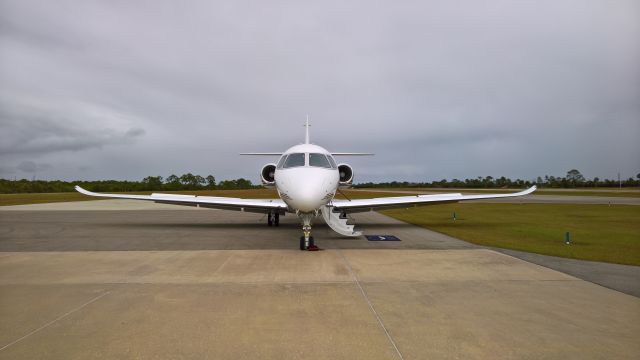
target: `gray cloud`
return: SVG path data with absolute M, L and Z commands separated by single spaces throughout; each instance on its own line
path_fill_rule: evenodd
M 7 166 L 0 166 L 0 175 L 5 175 L 3 176 L 15 174 L 16 172 L 15 168 Z
M 38 103 L 18 103 L 17 100 L 9 101 L 0 101 L 0 154 L 7 155 L 22 155 L 47 154 L 65 151 L 78 151 L 112 145 L 132 144 L 136 138 L 144 135 L 145 131 L 140 128 L 130 128 L 126 130 L 119 130 L 111 128 L 114 122 L 122 121 L 123 116 L 108 110 L 98 108 L 84 104 L 70 104 L 62 106 Z
M 35 174 L 39 173 L 41 176 L 44 171 L 44 175 L 45 173 L 53 168 L 51 164 L 45 163 L 38 163 L 29 160 L 25 160 L 14 166 L 11 165 L 7 166 L 0 166 L 0 176 L 12 176 L 18 174 Z
M 241 151 L 279 151 L 302 140 L 304 115 L 312 114 L 312 140 L 334 151 L 374 151 L 376 158 L 347 159 L 356 169 L 357 180 L 427 180 L 484 175 L 530 178 L 545 174 L 562 175 L 570 168 L 578 168 L 587 176 L 614 177 L 618 171 L 631 176 L 640 170 L 640 4 L 634 0 L 622 0 L 613 5 L 598 0 L 449 2 L 433 1 L 392 3 L 377 1 L 299 3 L 246 1 L 130 2 L 26 0 L 0 2 L 0 162 L 15 165 L 25 161 L 53 164 L 45 175 L 54 178 L 140 178 L 146 175 L 188 172 L 215 174 L 219 178 L 248 177 L 256 181 L 258 168 L 266 159 L 238 158 Z
M 36 163 L 32 161 L 24 161 L 19 164 L 15 167 L 19 170 L 26 173 L 34 173 L 51 169 L 52 166 L 50 164 L 46 164 Z

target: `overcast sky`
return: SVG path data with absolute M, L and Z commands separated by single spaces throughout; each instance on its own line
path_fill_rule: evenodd
M 311 141 L 334 151 L 363 151 L 376 153 L 376 157 L 341 159 L 355 166 L 356 182 L 390 180 L 426 181 L 491 175 L 530 179 L 540 175 L 562 175 L 576 167 L 587 177 L 615 178 L 619 170 L 626 179 L 640 173 L 640 2 L 632 0 L 430 1 L 287 1 L 62 1 L 0 0 L 0 177 L 55 179 L 140 179 L 145 176 L 190 173 L 215 175 L 219 179 L 246 177 L 257 183 L 260 165 L 278 159 L 241 157 L 236 154 L 249 151 L 280 151 L 303 141 L 305 115 L 311 114 Z

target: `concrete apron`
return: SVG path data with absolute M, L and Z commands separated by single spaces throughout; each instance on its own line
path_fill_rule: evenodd
M 31 358 L 216 358 L 317 359 L 514 358 L 635 358 L 640 352 L 640 299 L 630 296 L 513 257 L 485 249 L 421 250 L 336 249 L 313 253 L 288 250 L 115 251 L 0 252 L 0 358 L 12 359 Z

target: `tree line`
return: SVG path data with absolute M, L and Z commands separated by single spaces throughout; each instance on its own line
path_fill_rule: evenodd
M 449 180 L 445 179 L 429 182 L 397 182 L 399 181 L 374 183 L 373 182 L 361 183 L 353 186 L 357 188 L 385 188 L 404 187 L 449 188 L 518 188 L 529 187 L 533 185 L 543 188 L 586 188 L 609 187 L 640 187 L 640 173 L 636 175 L 636 179 L 630 178 L 621 181 L 610 179 L 601 179 L 597 177 L 591 179 L 587 179 L 576 169 L 572 169 L 563 177 L 550 176 L 538 177 L 534 180 L 526 180 L 518 179 L 514 180 L 504 177 L 495 178 L 491 176 L 460 180 L 456 179 Z
M 214 175 L 202 176 L 188 173 L 180 176 L 171 175 L 166 178 L 159 176 L 148 176 L 139 181 L 115 180 L 84 181 L 40 180 L 16 179 L 17 180 L 0 179 L 0 193 L 39 193 L 74 192 L 74 185 L 79 185 L 88 190 L 99 192 L 130 192 L 163 191 L 208 190 L 230 190 L 259 188 L 260 186 L 253 185 L 251 181 L 243 178 L 232 180 L 224 180 L 217 183 Z
M 88 190 L 99 192 L 134 192 L 159 191 L 212 190 L 230 190 L 260 188 L 260 185 L 253 185 L 251 181 L 243 178 L 232 180 L 225 180 L 218 183 L 213 175 L 203 176 L 188 173 L 180 176 L 171 175 L 166 178 L 159 176 L 148 176 L 140 181 L 107 180 L 93 181 L 30 180 L 24 179 L 14 180 L 0 179 L 0 193 L 39 193 L 70 192 L 75 191 L 74 186 L 79 185 Z M 536 185 L 543 188 L 586 188 L 609 187 L 639 187 L 640 183 L 640 173 L 635 179 L 631 178 L 622 181 L 598 178 L 586 179 L 577 169 L 572 169 L 563 177 L 548 176 L 539 177 L 535 180 L 510 179 L 505 177 L 496 178 L 489 176 L 462 180 L 456 179 L 449 180 L 445 179 L 429 182 L 383 182 L 377 183 L 369 182 L 355 184 L 355 188 L 429 187 L 438 188 L 521 188 Z

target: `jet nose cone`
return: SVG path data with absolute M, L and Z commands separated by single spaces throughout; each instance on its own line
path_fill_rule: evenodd
M 301 196 L 295 199 L 295 207 L 302 212 L 311 212 L 317 209 L 321 206 L 321 197 L 305 195 L 306 196 Z
M 319 208 L 323 205 L 323 199 L 326 195 L 323 189 L 322 183 L 311 181 L 299 187 L 292 197 L 292 203 L 296 209 L 302 212 L 311 212 Z

